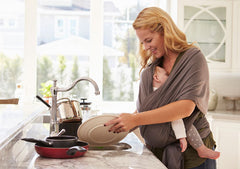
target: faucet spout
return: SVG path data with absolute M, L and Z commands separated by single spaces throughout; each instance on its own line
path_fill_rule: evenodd
M 92 79 L 88 77 L 82 77 L 73 82 L 73 84 L 66 88 L 58 88 L 57 91 L 60 92 L 65 92 L 71 90 L 78 82 L 83 81 L 83 80 L 88 81 L 94 86 L 95 90 L 95 95 L 99 95 L 100 93 L 97 83 Z

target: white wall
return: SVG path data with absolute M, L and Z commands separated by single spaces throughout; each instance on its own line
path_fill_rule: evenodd
M 230 106 L 231 107 L 232 102 L 229 102 L 223 99 L 223 96 L 229 96 L 240 97 L 240 73 L 238 72 L 226 72 L 228 73 L 218 72 L 219 73 L 210 72 L 210 88 L 215 90 L 217 92 L 218 96 L 218 102 L 216 110 L 226 110 L 226 106 Z M 240 101 L 238 101 L 237 104 L 237 108 L 240 109 Z M 227 104 L 229 105 L 226 105 Z

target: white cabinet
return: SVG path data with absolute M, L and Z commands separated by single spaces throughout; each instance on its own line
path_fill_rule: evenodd
M 233 25 L 233 29 L 232 33 L 233 37 L 233 41 L 232 46 L 233 46 L 233 50 L 232 54 L 233 58 L 232 66 L 234 71 L 239 71 L 240 66 L 239 62 L 240 64 L 240 0 L 238 0 L 233 2 Z
M 217 160 L 217 169 L 240 169 L 240 117 L 239 115 L 235 115 L 223 113 L 218 114 L 214 113 L 210 114 L 212 115 L 208 115 L 208 119 L 210 123 L 211 129 L 213 133 L 217 146 L 216 150 L 221 152 L 220 158 L 218 159 Z
M 214 134 L 217 144 L 217 150 L 221 152 L 221 156 L 220 157 L 217 161 L 217 169 L 240 169 L 240 124 L 239 122 L 235 122 L 225 121 L 227 122 L 219 121 L 213 121 L 212 126 L 212 130 Z
M 239 38 L 239 29 L 236 29 L 236 25 L 239 28 L 239 10 L 239 0 L 197 0 L 180 0 L 179 3 L 178 23 L 186 35 L 188 42 L 196 42 L 206 57 L 210 68 L 216 70 L 233 70 L 237 69 L 237 65 L 239 65 L 239 59 L 235 59 L 240 57 L 239 52 L 235 50 L 239 48 L 239 40 L 235 39 L 237 34 Z M 238 62 L 232 62 L 236 60 Z

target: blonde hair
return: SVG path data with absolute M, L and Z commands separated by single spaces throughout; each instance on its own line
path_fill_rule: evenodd
M 135 30 L 140 29 L 150 29 L 150 31 L 154 32 L 158 32 L 164 35 L 164 49 L 167 55 L 168 50 L 173 51 L 171 52 L 179 53 L 184 51 L 194 46 L 192 45 L 194 44 L 188 44 L 186 38 L 185 34 L 177 27 L 170 16 L 163 10 L 157 7 L 150 7 L 143 9 L 138 15 L 133 24 L 133 27 Z M 141 59 L 140 63 L 142 67 L 141 70 L 146 67 L 149 63 L 153 62 L 156 58 L 155 57 L 151 55 L 149 51 L 145 51 L 143 46 L 140 42 L 139 47 L 139 52 Z

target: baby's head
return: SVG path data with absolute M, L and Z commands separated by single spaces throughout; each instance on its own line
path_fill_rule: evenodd
M 153 76 L 153 87 L 157 87 L 157 88 L 159 87 L 167 80 L 168 76 L 166 70 L 159 66 L 156 66 L 155 69 Z

